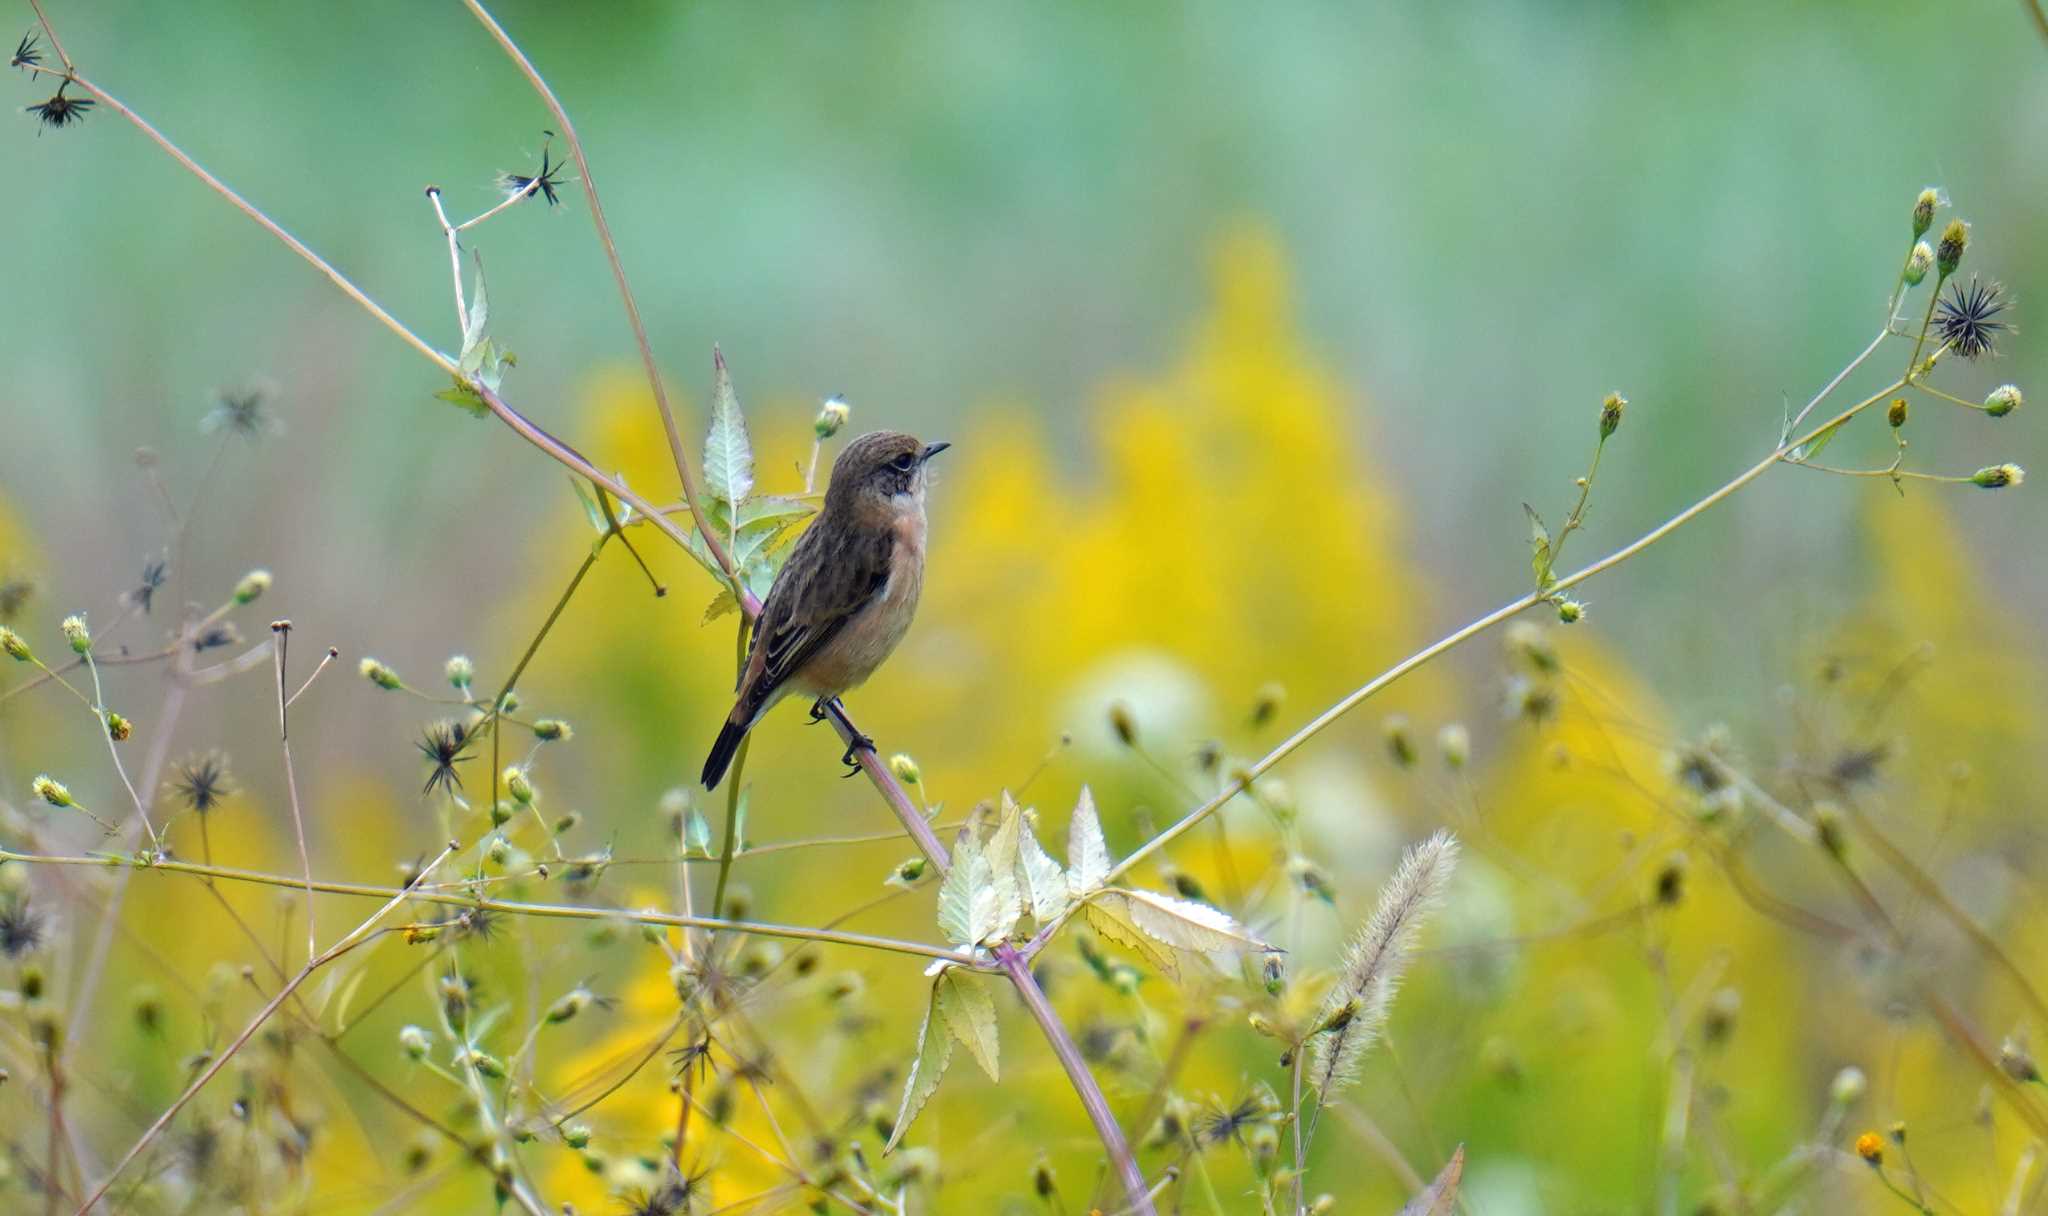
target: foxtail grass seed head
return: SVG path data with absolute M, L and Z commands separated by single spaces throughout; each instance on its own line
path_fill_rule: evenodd
M 92 649 L 92 638 L 83 614 L 74 614 L 63 619 L 60 625 L 60 631 L 66 639 L 70 647 L 76 654 L 85 655 Z
M 404 685 L 394 670 L 375 658 L 366 657 L 360 661 L 358 669 L 363 678 L 379 688 L 389 691 L 401 689 Z
M 447 660 L 444 667 L 444 674 L 449 684 L 457 690 L 466 692 L 470 687 L 474 678 L 474 666 L 472 660 L 463 655 L 454 655 Z
M 899 782 L 907 786 L 918 786 L 921 781 L 921 770 L 915 759 L 905 753 L 898 753 L 891 756 L 889 763 L 889 769 Z
M 1454 722 L 1442 726 L 1437 733 L 1437 747 L 1445 767 L 1455 772 L 1464 769 L 1469 761 L 1471 741 L 1469 731 L 1463 724 Z
M 1923 282 L 1928 272 L 1934 266 L 1935 252 L 1925 240 L 1916 242 L 1910 251 L 1903 270 L 1903 278 L 1907 285 L 1916 286 Z
M 5 626 L 0 626 L 0 652 L 17 661 L 25 662 L 33 660 L 33 652 L 24 640 L 12 629 Z
M 2022 1083 L 2029 1083 L 2041 1080 L 2041 1075 L 2034 1060 L 2023 1044 L 2009 1036 L 2002 1043 L 1998 1058 L 1999 1066 L 2009 1078 Z
M 1124 746 L 1131 747 L 1135 746 L 1137 741 L 1137 727 L 1132 713 L 1128 705 L 1120 701 L 1112 704 L 1109 710 L 1109 719 L 1114 735 Z
M 1856 1138 L 1853 1149 L 1861 1159 L 1873 1168 L 1881 1167 L 1884 1159 L 1884 1144 L 1882 1139 L 1875 1131 L 1865 1131 Z
M 2021 485 L 2024 479 L 2024 470 L 2018 465 L 2009 463 L 1979 469 L 1970 479 L 1971 483 L 1981 488 L 1995 489 Z
M 1567 597 L 1560 597 L 1555 602 L 1560 623 L 1569 625 L 1577 623 L 1583 619 L 1586 609 L 1584 603 Z
M 1850 1065 L 1839 1070 L 1830 1084 L 1830 1100 L 1838 1106 L 1846 1108 L 1858 1102 L 1867 1092 L 1867 1078 L 1860 1068 Z
M 814 434 L 819 441 L 832 438 L 844 428 L 850 418 L 850 405 L 842 396 L 834 395 L 824 401 L 814 423 Z
M 532 729 L 535 737 L 544 742 L 567 741 L 573 737 L 573 730 L 566 720 L 555 718 L 542 718 L 535 721 Z
M 239 605 L 247 605 L 252 603 L 263 595 L 272 585 L 273 577 L 268 570 L 258 569 L 245 574 L 238 582 L 233 593 L 234 602 Z
M 1384 719 L 1382 729 L 1389 756 L 1398 767 L 1405 769 L 1412 768 L 1417 758 L 1417 750 L 1413 739 L 1409 721 L 1404 715 L 1394 714 Z
M 1611 392 L 1603 398 L 1599 418 L 1599 437 L 1604 440 L 1612 436 L 1622 421 L 1624 411 L 1629 402 L 1617 392 Z
M 36 776 L 31 783 L 31 790 L 36 797 L 54 807 L 67 808 L 75 805 L 74 799 L 66 786 L 45 774 Z
M 2023 396 L 2021 391 L 2016 385 L 2006 384 L 1995 389 L 1986 397 L 1984 404 L 1986 413 L 1993 417 L 2004 417 L 2019 408 L 2023 403 Z
M 118 712 L 107 710 L 105 717 L 107 732 L 110 739 L 116 742 L 124 742 L 131 737 L 133 728 L 131 722 Z
M 1887 420 L 1890 427 L 1895 430 L 1903 427 L 1907 422 L 1909 415 L 1909 403 L 1904 397 L 1893 399 L 1887 410 Z
M 1936 210 L 1941 202 L 1940 191 L 1934 187 L 1929 187 L 1922 190 L 1917 197 L 1911 213 L 1912 225 L 1912 235 L 1916 238 L 1926 233 L 1931 227 Z
M 1954 274 L 1962 259 L 1969 243 L 1969 225 L 1958 219 L 1951 219 L 1943 230 L 1936 249 L 1936 264 L 1941 278 L 1945 279 Z

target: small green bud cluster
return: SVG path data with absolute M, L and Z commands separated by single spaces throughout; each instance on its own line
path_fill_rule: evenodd
M 2007 384 L 1994 389 L 1984 400 L 1985 411 L 1992 417 L 2004 417 L 2020 407 L 2023 403 L 2023 396 L 2018 386 Z
M 1935 262 L 1935 252 L 1925 240 L 1916 242 L 1909 254 L 1903 273 L 1904 280 L 1909 285 L 1917 286 L 1923 281 Z
M 468 657 L 463 655 L 454 655 L 447 660 L 444 669 L 446 678 L 451 686 L 460 691 L 467 691 L 471 686 L 474 676 L 474 664 Z
M 1981 488 L 1994 489 L 2021 485 L 2024 479 L 2024 470 L 2018 465 L 2009 463 L 1980 469 L 1969 479 L 1973 484 Z
M 273 579 L 271 573 L 266 570 L 259 569 L 247 573 L 237 584 L 233 593 L 234 602 L 239 605 L 247 605 L 259 598 L 271 587 Z
M 545 741 L 566 741 L 573 737 L 573 730 L 565 720 L 554 718 L 542 718 L 535 721 L 532 730 L 536 738 Z
M 359 673 L 372 684 L 384 690 L 397 690 L 403 687 L 401 680 L 395 671 L 377 659 L 370 657 L 366 657 L 359 662 Z
M 75 653 L 85 655 L 91 650 L 92 640 L 84 615 L 74 614 L 63 619 L 60 625 L 60 630 Z
M 0 652 L 17 661 L 25 662 L 33 660 L 33 652 L 22 638 L 13 629 L 0 625 Z
M 1629 402 L 1617 392 L 1611 392 L 1603 399 L 1599 420 L 1599 435 L 1602 441 L 1612 436 L 1622 421 L 1623 413 Z
M 814 433 L 820 441 L 833 437 L 845 426 L 850 416 L 850 406 L 842 397 L 835 395 L 824 401 L 814 423 Z

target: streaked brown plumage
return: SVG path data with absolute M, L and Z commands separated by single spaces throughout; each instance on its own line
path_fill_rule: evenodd
M 925 463 L 949 444 L 924 444 L 908 434 L 884 431 L 865 434 L 847 445 L 835 462 L 823 509 L 795 546 L 762 607 L 734 706 L 707 758 L 701 777 L 706 788 L 714 787 L 723 776 L 747 731 L 784 696 L 800 691 L 823 704 L 865 681 L 899 644 L 914 615 L 922 584 L 925 543 Z

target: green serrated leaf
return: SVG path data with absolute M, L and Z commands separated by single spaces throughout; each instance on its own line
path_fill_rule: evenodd
M 916 1057 L 906 1080 L 902 1101 L 889 1138 L 883 1149 L 885 1155 L 893 1151 L 937 1088 L 950 1061 L 954 1039 L 941 1022 L 938 1033 L 934 1033 L 939 993 L 946 976 L 943 972 L 934 982 L 925 1017 L 919 1031 Z
M 467 366 L 471 353 L 483 343 L 488 323 L 488 305 L 483 264 L 480 252 L 472 250 L 475 267 L 474 282 L 462 344 L 462 357 L 466 370 L 475 370 Z
M 969 1050 L 991 1081 L 999 1081 L 999 1038 L 995 1007 L 986 986 L 972 981 L 956 968 L 949 968 L 937 978 L 933 1006 L 950 1035 Z
M 1129 921 L 1139 929 L 1167 946 L 1202 954 L 1233 954 L 1272 949 L 1225 913 L 1208 905 L 1144 890 L 1127 890 L 1119 893 L 1125 897 Z
M 1069 827 L 1067 880 L 1069 891 L 1074 897 L 1082 897 L 1102 886 L 1113 864 L 1090 791 L 1085 785 L 1081 791 Z
M 703 455 L 706 485 L 712 497 L 725 504 L 743 504 L 748 498 L 753 488 L 753 455 L 745 421 L 728 371 L 722 358 L 715 355 L 715 367 L 711 418 Z
M 1179 960 L 1171 949 L 1135 926 L 1130 919 L 1129 906 L 1121 892 L 1106 892 L 1097 894 L 1083 905 L 1083 914 L 1089 925 L 1098 935 L 1130 951 L 1151 964 L 1157 971 L 1170 978 L 1178 978 Z
M 1555 582 L 1552 541 L 1547 527 L 1530 504 L 1524 503 L 1524 509 L 1531 524 L 1532 568 L 1538 592 L 1547 592 Z
M 1448 1216 L 1457 1209 L 1457 1199 L 1465 1156 L 1464 1146 L 1460 1144 L 1454 1151 L 1453 1155 L 1429 1186 L 1404 1205 L 1397 1216 Z
M 701 620 L 700 625 L 708 625 L 724 616 L 737 611 L 739 606 L 730 586 L 723 586 L 707 605 Z
M 489 407 L 480 394 L 462 376 L 454 376 L 452 386 L 432 394 L 434 398 L 454 404 L 466 410 L 475 417 L 482 418 L 488 414 Z

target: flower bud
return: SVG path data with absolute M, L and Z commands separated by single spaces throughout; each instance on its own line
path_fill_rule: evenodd
M 559 1128 L 564 1144 L 573 1149 L 581 1150 L 589 1144 L 592 1134 L 591 1129 L 585 1124 L 578 1122 L 563 1125 Z
M 80 655 L 85 655 L 90 651 L 92 644 L 90 633 L 83 615 L 74 614 L 63 619 L 59 628 L 73 651 Z
M 1278 951 L 1270 951 L 1264 955 L 1261 966 L 1263 985 L 1268 995 L 1277 997 L 1286 989 L 1287 976 L 1285 956 Z
M 564 720 L 556 718 L 542 718 L 535 721 L 532 730 L 536 738 L 545 741 L 567 741 L 573 737 L 573 731 L 569 723 Z
M 1838 1105 L 1846 1107 L 1860 1100 L 1867 1091 L 1867 1079 L 1861 1068 L 1851 1065 L 1843 1068 L 1837 1072 L 1830 1086 L 1830 1100 Z
M 1280 1028 L 1261 1012 L 1253 1011 L 1248 1016 L 1248 1024 L 1254 1032 L 1264 1037 L 1275 1038 L 1285 1037 Z
M 472 660 L 463 655 L 454 655 L 447 660 L 444 669 L 446 678 L 451 686 L 462 691 L 467 691 L 471 684 L 474 676 L 474 668 Z
M 1931 226 L 1934 214 L 1940 202 L 1939 191 L 1933 187 L 1927 187 L 1920 192 L 1912 210 L 1912 235 L 1917 238 L 1927 232 Z
M 1986 398 L 1984 404 L 1986 412 L 1993 417 L 2003 417 L 2020 407 L 2023 402 L 2023 395 L 2016 385 L 2007 384 L 1994 389 Z
M 1445 725 L 1437 733 L 1437 747 L 1445 766 L 1454 771 L 1462 770 L 1469 761 L 1470 749 L 1470 737 L 1468 729 L 1462 724 L 1453 722 Z
M 1915 244 L 1910 252 L 1903 271 L 1903 277 L 1906 284 L 1916 286 L 1924 280 L 1928 271 L 1933 267 L 1935 259 L 1934 250 L 1924 241 L 1920 241 Z
M 429 1051 L 431 1044 L 431 1034 L 417 1025 L 405 1025 L 398 1034 L 400 1047 L 407 1058 L 416 1061 L 423 1059 Z
M 521 703 L 516 693 L 508 690 L 500 699 L 497 710 L 501 714 L 511 714 L 517 711 Z
M 1969 226 L 1962 221 L 1952 219 L 1943 230 L 1936 251 L 1936 265 L 1941 278 L 1945 279 L 1953 274 L 1959 265 L 1969 243 Z
M 545 1020 L 550 1024 L 561 1024 L 573 1019 L 586 1009 L 594 999 L 592 993 L 586 988 L 580 985 L 553 1003 L 545 1014 Z
M 359 673 L 371 683 L 384 690 L 397 690 L 404 687 L 396 672 L 375 658 L 366 657 L 359 662 Z
M 1621 422 L 1624 410 L 1629 402 L 1617 392 L 1611 392 L 1603 399 L 1599 419 L 1599 437 L 1603 441 L 1611 436 L 1618 428 Z
M 483 1077 L 495 1080 L 505 1077 L 505 1071 L 503 1063 L 485 1051 L 472 1047 L 459 1058 L 459 1062 L 466 1064 Z
M 897 753 L 890 758 L 889 763 L 890 770 L 898 780 L 907 786 L 919 786 L 921 779 L 921 769 L 912 757 L 904 753 Z
M 2003 464 L 1980 469 L 1970 479 L 1971 483 L 1982 488 L 1993 489 L 2020 485 L 2024 478 L 2024 469 L 2014 464 Z
M 239 605 L 246 605 L 252 603 L 267 591 L 273 583 L 272 575 L 266 570 L 258 569 L 245 574 L 235 587 L 233 594 L 234 602 Z
M 1854 1145 L 1855 1153 L 1872 1167 L 1880 1167 L 1884 1161 L 1883 1141 L 1875 1131 L 1865 1131 L 1856 1138 Z
M 5 626 L 0 626 L 0 652 L 17 661 L 30 661 L 33 657 L 32 651 L 22 638 L 13 630 Z
M 850 406 L 842 397 L 835 395 L 825 400 L 814 423 L 814 433 L 820 441 L 828 439 L 835 435 L 846 425 L 850 415 Z
M 71 794 L 67 787 L 46 775 L 39 775 L 33 779 L 31 787 L 33 794 L 52 806 L 63 808 L 73 806 L 74 802 Z
M 109 709 L 106 713 L 106 725 L 109 738 L 116 742 L 126 741 L 132 735 L 132 725 L 123 715 Z
M 1902 397 L 1892 400 L 1887 412 L 1887 421 L 1893 429 L 1901 428 L 1907 422 L 1909 414 L 1909 405 L 1906 399 Z
M 1556 600 L 1555 604 L 1560 622 L 1567 625 L 1576 623 L 1583 619 L 1585 612 L 1585 606 L 1582 602 L 1569 598 L 1561 597 Z
M 512 850 L 509 841 L 501 834 L 494 834 L 486 849 L 486 855 L 492 864 L 503 867 L 510 858 Z
M 523 806 L 533 804 L 536 792 L 530 779 L 523 768 L 516 766 L 507 766 L 502 775 L 502 779 L 507 791 L 515 802 Z

